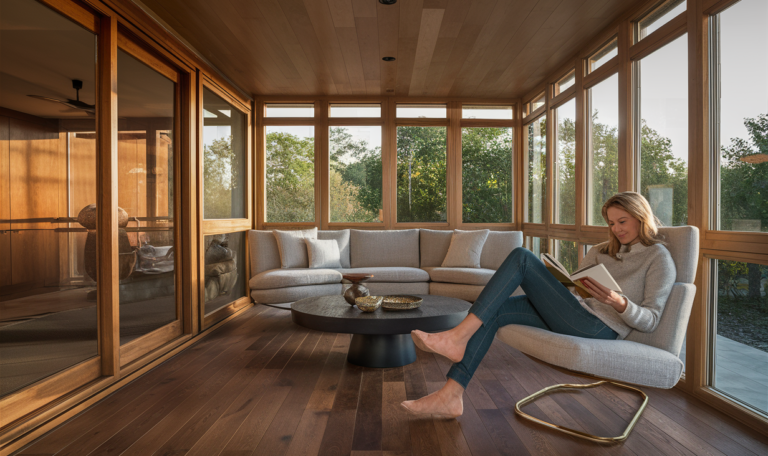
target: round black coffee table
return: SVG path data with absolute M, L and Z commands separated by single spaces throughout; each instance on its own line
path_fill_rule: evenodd
M 291 307 L 292 319 L 295 323 L 308 328 L 321 331 L 353 334 L 347 359 L 351 363 L 362 366 L 382 368 L 402 366 L 416 361 L 416 351 L 409 332 L 416 329 L 429 332 L 442 331 L 455 327 L 467 316 L 470 303 L 459 299 L 435 295 L 419 295 L 424 301 L 418 309 L 399 311 L 388 311 L 381 308 L 371 313 L 364 313 L 355 306 L 351 306 L 339 295 L 306 298 L 295 302 Z

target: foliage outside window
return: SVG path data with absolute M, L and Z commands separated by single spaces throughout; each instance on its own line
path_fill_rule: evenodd
M 577 244 L 575 241 L 559 240 L 553 240 L 554 256 L 569 272 L 575 272 L 578 268 L 578 255 Z
M 640 124 L 635 133 L 640 132 L 639 142 L 640 168 L 639 184 L 641 193 L 647 198 L 655 214 L 665 226 L 687 225 L 688 193 L 688 121 L 687 35 L 684 35 L 634 64 L 639 81 L 638 111 Z
M 765 360 L 768 356 L 768 266 L 753 263 L 719 260 L 712 260 L 717 276 L 715 283 L 716 335 L 715 342 L 713 387 L 764 412 L 768 412 L 768 386 L 759 382 L 768 376 L 768 371 L 765 367 Z M 747 371 L 751 371 L 754 375 L 745 377 Z
M 315 222 L 315 177 L 314 154 L 314 126 L 267 126 L 266 131 L 266 187 L 267 196 L 266 221 L 272 223 Z
M 382 209 L 382 171 L 381 148 L 381 126 L 361 126 L 359 127 L 330 127 L 329 135 L 330 141 L 330 221 L 351 223 L 368 222 L 379 222 Z
M 719 204 L 716 208 L 718 230 L 768 232 L 768 85 L 763 82 L 768 80 L 768 56 L 764 53 L 751 54 L 745 50 L 745 43 L 768 43 L 768 30 L 765 26 L 765 19 L 768 15 L 768 3 L 762 0 L 743 0 L 715 16 L 715 23 L 719 33 L 713 35 L 719 61 L 713 62 L 713 78 L 720 95 L 714 110 L 717 141 L 714 145 L 719 156 L 712 164 L 719 164 Z
M 447 188 L 446 127 L 398 126 L 397 131 L 397 222 L 447 222 Z
M 587 225 L 607 226 L 601 212 L 603 203 L 618 191 L 618 75 L 614 74 L 588 90 L 588 104 L 590 114 L 588 136 L 588 161 L 586 165 L 587 181 Z
M 575 149 L 575 98 L 556 108 L 554 121 L 555 129 L 554 155 L 553 198 L 553 224 L 575 225 L 576 205 Z
M 524 145 L 525 168 L 527 173 L 527 205 L 526 222 L 533 223 L 544 223 L 544 210 L 546 203 L 546 116 L 541 116 L 523 128 L 525 132 Z
M 204 87 L 203 94 L 203 194 L 204 219 L 219 219 L 242 218 L 246 217 L 245 202 L 245 178 L 246 174 L 245 145 L 245 130 L 246 116 L 209 89 Z
M 513 202 L 512 195 L 513 180 L 512 175 L 513 140 L 512 128 L 475 127 L 462 129 L 462 219 L 464 223 L 510 223 L 512 219 Z

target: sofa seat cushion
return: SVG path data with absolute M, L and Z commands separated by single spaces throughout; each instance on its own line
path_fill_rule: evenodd
M 266 304 L 292 303 L 298 300 L 310 297 L 334 295 L 342 295 L 342 283 L 330 284 L 314 285 L 262 290 L 251 290 L 251 296 L 255 302 Z
M 336 270 L 330 269 L 310 269 L 306 268 L 286 269 L 281 268 L 265 271 L 258 274 L 251 278 L 249 283 L 252 290 L 262 290 L 302 286 L 341 283 L 342 277 L 341 273 Z
M 598 340 L 564 335 L 541 329 L 522 325 L 507 325 L 498 330 L 497 337 L 502 341 L 526 354 L 551 364 L 575 371 L 585 373 L 602 378 L 651 387 L 669 389 L 676 385 L 682 373 L 684 365 L 680 359 L 665 350 L 626 340 Z
M 421 269 L 409 267 L 366 267 L 362 268 L 338 269 L 340 274 L 349 274 L 353 273 L 362 274 L 372 274 L 374 277 L 365 281 L 364 283 L 378 283 L 382 282 L 393 283 L 399 283 L 428 282 L 430 278 L 429 274 L 425 271 Z
M 496 271 L 491 269 L 479 268 L 465 268 L 431 267 L 429 268 L 423 268 L 429 275 L 431 281 L 435 282 L 474 285 L 486 285 Z

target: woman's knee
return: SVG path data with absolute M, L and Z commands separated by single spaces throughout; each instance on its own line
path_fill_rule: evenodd
M 510 253 L 507 258 L 508 260 L 521 262 L 524 261 L 530 257 L 535 257 L 535 255 L 529 250 L 523 247 L 515 247 Z

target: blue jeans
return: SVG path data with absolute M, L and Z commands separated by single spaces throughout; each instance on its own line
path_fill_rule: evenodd
M 504 325 L 515 324 L 537 327 L 562 334 L 595 339 L 616 339 L 618 334 L 581 306 L 577 298 L 551 274 L 541 260 L 528 250 L 523 248 L 515 248 L 495 273 L 472 306 L 469 311 L 482 320 L 482 325 L 469 340 L 462 360 L 451 367 L 447 376 L 466 388 L 475 371 L 488 350 L 498 329 Z M 510 297 L 519 285 L 527 295 Z

